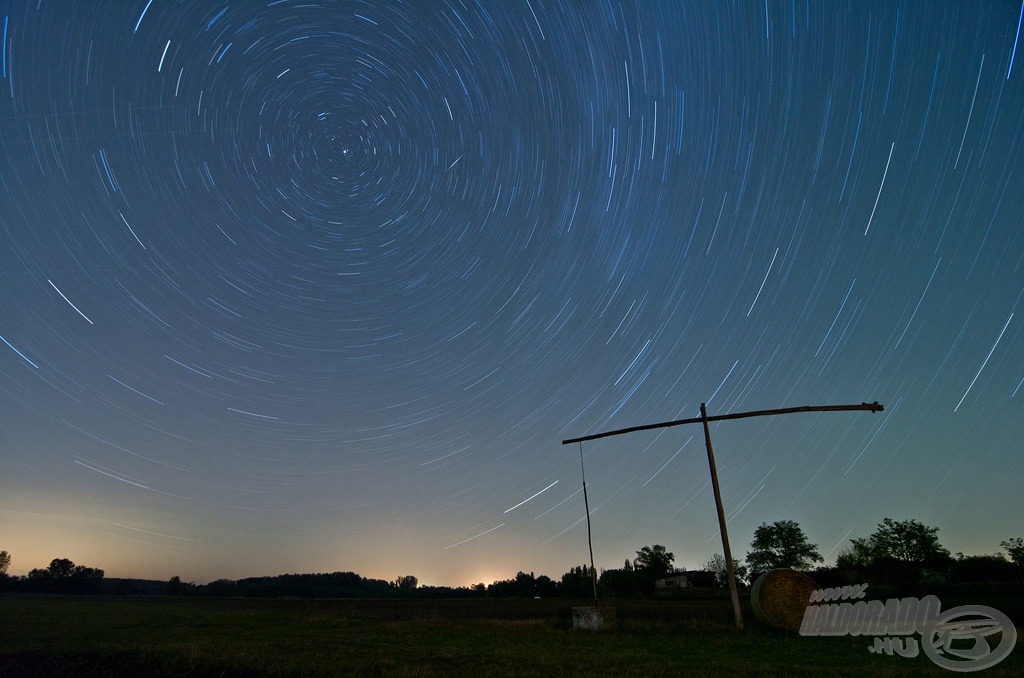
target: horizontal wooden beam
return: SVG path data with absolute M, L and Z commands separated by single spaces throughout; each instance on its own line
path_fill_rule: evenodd
M 711 416 L 706 417 L 708 422 L 805 412 L 863 411 L 879 412 L 885 410 L 883 405 L 876 401 L 872 403 L 863 403 L 856 405 L 800 406 L 796 407 L 760 410 Z M 582 442 L 640 431 L 672 427 L 686 424 L 701 423 L 705 420 L 701 417 L 690 418 L 631 427 L 563 440 L 562 445 Z

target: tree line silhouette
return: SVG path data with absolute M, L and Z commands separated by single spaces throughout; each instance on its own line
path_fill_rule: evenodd
M 5 551 L 0 551 L 0 591 L 11 590 L 35 593 L 46 593 L 61 594 L 98 593 L 104 576 L 104 570 L 74 564 L 71 560 L 64 558 L 53 559 L 47 569 L 32 569 L 26 577 L 10 577 L 6 573 L 12 557 Z
M 595 571 L 586 565 L 574 566 L 557 580 L 520 571 L 511 579 L 464 587 L 420 586 L 415 575 L 402 575 L 391 581 L 363 577 L 355 573 L 289 574 L 233 580 L 221 579 L 202 585 L 182 581 L 177 575 L 166 582 L 125 579 L 106 580 L 102 569 L 76 565 L 67 558 L 55 558 L 46 569 L 34 569 L 25 576 L 8 576 L 11 555 L 0 550 L 0 591 L 53 594 L 93 594 L 332 598 L 566 597 L 591 598 L 595 577 L 600 596 L 623 597 L 650 597 L 656 594 L 659 581 L 685 574 L 686 589 L 674 589 L 690 595 L 713 594 L 726 585 L 725 559 L 718 553 L 702 564 L 702 569 L 685 572 L 674 568 L 674 554 L 658 544 L 641 548 L 632 560 L 626 559 L 622 568 Z M 734 570 L 741 585 L 749 585 L 761 574 L 775 568 L 790 568 L 809 572 L 820 587 L 867 583 L 896 592 L 935 591 L 936 587 L 987 585 L 1003 590 L 1024 588 L 1024 538 L 1016 537 L 999 542 L 1004 551 L 985 555 L 953 555 L 938 541 L 938 529 L 912 519 L 897 521 L 886 517 L 870 536 L 851 539 L 849 546 L 838 555 L 835 566 L 813 568 L 824 559 L 796 522 L 786 519 L 757 527 L 744 564 L 734 559 Z

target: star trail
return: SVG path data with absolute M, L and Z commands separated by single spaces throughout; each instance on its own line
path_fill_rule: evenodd
M 91 4 L 27 0 L 0 2 L 0 543 L 18 574 L 63 556 L 118 576 L 202 581 L 289 572 L 348 571 L 383 579 L 411 573 L 428 584 L 469 585 L 533 571 L 555 577 L 588 559 L 578 448 L 560 440 L 652 422 L 748 410 L 879 401 L 884 413 L 820 413 L 713 424 L 712 431 L 733 551 L 742 556 L 759 523 L 795 519 L 828 558 L 887 516 L 932 524 L 951 552 L 992 553 L 1003 539 L 1020 535 L 1024 423 L 1024 76 L 1017 51 L 1024 4 L 1006 2 L 607 2 L 143 1 Z M 694 567 L 721 548 L 704 453 L 689 430 L 669 429 L 583 443 L 597 564 L 615 568 L 644 545 L 665 544 L 681 566 Z

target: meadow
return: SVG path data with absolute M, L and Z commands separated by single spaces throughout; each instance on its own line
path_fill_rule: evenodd
M 464 675 L 766 675 L 950 675 L 923 655 L 912 658 L 869 653 L 870 637 L 809 638 L 770 629 L 757 622 L 748 604 L 745 608 L 747 627 L 741 634 L 734 630 L 728 600 L 618 600 L 607 603 L 615 608 L 614 627 L 596 633 L 572 629 L 572 607 L 583 603 L 560 599 L 386 600 L 323 600 L 161 597 L 9 596 L 0 598 L 0 676 L 90 675 L 95 676 L 203 676 Z M 944 602 L 943 609 L 968 602 L 994 606 L 1010 615 L 1023 638 L 1021 613 L 1024 603 L 1019 596 Z M 1024 670 L 1024 641 L 1019 641 L 1015 651 L 986 675 L 1021 675 Z

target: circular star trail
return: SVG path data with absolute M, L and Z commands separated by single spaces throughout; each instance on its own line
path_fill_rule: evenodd
M 829 557 L 887 516 L 938 526 L 951 551 L 990 553 L 1020 525 L 1020 511 L 991 512 L 991 505 L 1015 505 L 1024 396 L 1024 196 L 1019 158 L 1024 147 L 1024 57 L 1019 53 L 1020 5 L 895 4 L 558 2 L 170 2 L 147 0 L 100 8 L 21 2 L 3 4 L 0 96 L 0 522 L 15 573 L 67 556 L 119 575 L 208 579 L 294 571 L 350 570 L 387 579 L 409 570 L 430 584 L 489 582 L 521 569 L 557 576 L 586 559 L 578 448 L 561 447 L 565 438 L 663 420 L 755 409 L 881 401 L 885 412 L 800 415 L 717 424 L 712 428 L 734 550 L 740 553 L 759 523 L 795 519 Z M 681 427 L 584 444 L 597 559 L 612 567 L 646 544 L 663 543 L 689 568 L 720 549 L 700 431 Z

